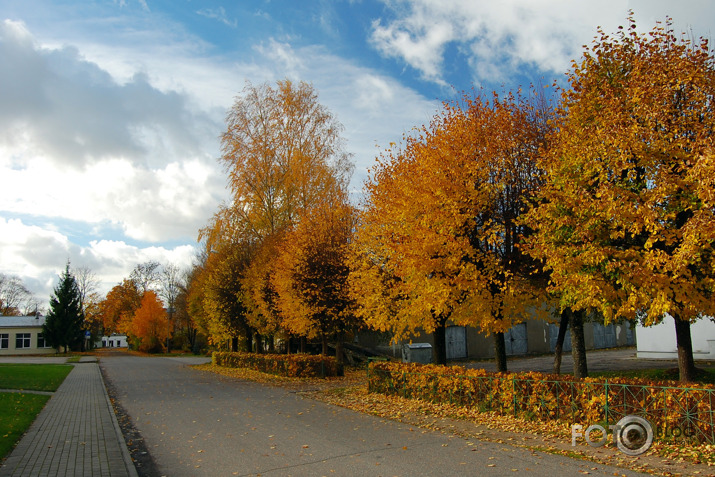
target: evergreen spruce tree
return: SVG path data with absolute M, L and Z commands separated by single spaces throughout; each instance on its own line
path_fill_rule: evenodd
M 65 353 L 72 347 L 81 344 L 83 334 L 82 330 L 83 318 L 80 290 L 74 277 L 70 272 L 70 266 L 68 261 L 65 271 L 61 276 L 59 284 L 55 289 L 50 301 L 50 309 L 43 327 L 43 335 L 47 344 L 59 351 L 60 347 L 64 347 Z

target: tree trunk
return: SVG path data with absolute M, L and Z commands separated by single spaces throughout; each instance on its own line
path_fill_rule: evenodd
M 342 338 L 341 336 L 338 336 L 336 342 L 336 354 L 337 372 L 338 376 L 344 376 L 344 361 L 345 363 L 344 354 L 344 348 Z
M 447 365 L 446 348 L 446 319 L 439 319 L 433 335 L 434 346 L 433 349 L 433 357 L 435 364 L 443 365 Z
M 693 355 L 691 335 L 691 324 L 689 320 L 682 320 L 677 316 L 673 316 L 675 324 L 676 338 L 678 357 L 679 378 L 680 382 L 685 383 L 694 382 L 696 371 Z
M 322 349 L 322 353 L 320 353 L 324 356 L 328 356 L 328 342 L 327 335 L 324 333 L 321 334 Z
M 555 348 L 554 355 L 553 374 L 560 374 L 561 368 L 562 355 L 563 345 L 569 322 L 569 315 L 566 310 L 563 310 L 560 315 L 560 321 L 558 334 Z
M 230 351 L 233 352 L 237 352 L 238 350 L 238 337 L 235 336 L 231 338 L 230 343 Z
M 492 335 L 494 341 L 495 357 L 497 372 L 507 372 L 507 365 L 506 350 L 504 332 L 493 332 Z
M 263 338 L 261 334 L 257 332 L 255 334 L 255 352 L 258 354 L 262 354 L 264 350 L 263 347 Z
M 306 340 L 305 336 L 300 336 L 300 351 L 301 353 L 305 353 L 306 349 Z
M 268 352 L 272 354 L 276 353 L 275 352 L 275 338 L 273 334 L 272 334 L 267 337 L 268 347 Z
M 571 336 L 572 354 L 574 365 L 574 377 L 579 378 L 584 378 L 588 376 L 585 344 L 583 322 L 585 312 L 581 310 L 574 312 L 570 310 Z

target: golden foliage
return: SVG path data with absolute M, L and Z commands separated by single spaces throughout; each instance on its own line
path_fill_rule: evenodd
M 705 40 L 695 43 L 675 37 L 670 24 L 658 26 L 647 34 L 637 34 L 632 17 L 630 26 L 613 37 L 602 32 L 569 74 L 571 88 L 563 93 L 559 120 L 542 164 L 550 179 L 541 191 L 542 204 L 532 212 L 527 223 L 539 230 L 530 244 L 530 253 L 544 261 L 551 273 L 552 291 L 560 293 L 563 305 L 579 309 L 598 308 L 609 322 L 619 317 L 632 318 L 645 311 L 648 324 L 658 320 L 666 313 L 688 321 L 715 312 L 713 250 L 715 236 L 713 198 L 713 141 L 715 137 L 713 102 L 715 95 L 715 59 Z
M 513 323 L 522 321 L 528 309 L 543 299 L 529 281 L 534 262 L 519 251 L 518 245 L 527 231 L 516 221 L 542 178 L 536 164 L 538 149 L 542 144 L 547 111 L 519 96 L 500 97 L 495 94 L 491 102 L 481 96 L 465 97 L 462 103 L 447 104 L 431 123 L 405 139 L 404 145 L 388 150 L 371 171 L 371 176 L 365 187 L 367 198 L 359 217 L 353 250 L 352 294 L 361 306 L 361 316 L 374 328 L 393 331 L 399 339 L 419 329 L 431 332 L 448 318 L 457 324 L 477 326 L 486 331 L 505 331 Z
M 233 368 L 247 368 L 267 373 L 290 377 L 298 377 L 303 378 L 336 376 L 338 370 L 337 363 L 334 357 L 300 354 L 265 354 L 243 353 L 213 352 L 212 357 L 212 365 Z

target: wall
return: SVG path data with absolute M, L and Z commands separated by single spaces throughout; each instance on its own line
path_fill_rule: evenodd
M 4 356 L 11 355 L 24 355 L 39 354 L 54 353 L 53 349 L 48 347 L 40 348 L 37 347 L 38 334 L 41 334 L 41 327 L 15 327 L 9 328 L 0 327 L 0 334 L 8 334 L 8 349 L 0 349 L 0 355 Z M 16 349 L 16 333 L 30 333 L 30 347 L 28 348 Z
M 674 320 L 670 315 L 666 315 L 661 323 L 657 325 L 646 327 L 639 325 L 637 327 L 638 342 L 637 347 L 637 358 L 672 359 L 677 359 L 677 349 Z M 693 348 L 693 359 L 715 359 L 715 323 L 707 317 L 697 321 L 691 325 L 691 337 Z

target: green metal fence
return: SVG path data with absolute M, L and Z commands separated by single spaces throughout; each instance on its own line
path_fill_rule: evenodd
M 582 425 L 598 424 L 606 426 L 614 424 L 627 415 L 639 415 L 650 422 L 657 440 L 677 439 L 695 443 L 715 443 L 715 419 L 713 415 L 713 404 L 715 400 L 715 389 L 641 385 L 589 380 L 535 379 L 514 374 L 474 376 L 454 374 L 453 368 L 447 368 L 447 375 L 402 370 L 378 363 L 370 363 L 368 367 L 368 391 L 436 402 L 446 402 L 465 407 L 542 420 L 559 420 Z

